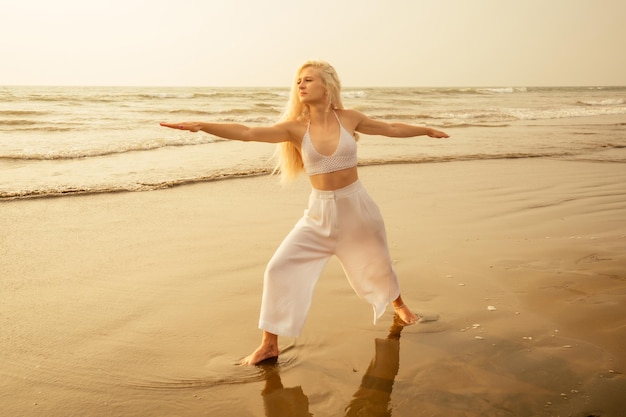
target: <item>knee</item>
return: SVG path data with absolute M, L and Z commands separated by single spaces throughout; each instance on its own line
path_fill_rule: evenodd
M 284 275 L 287 269 L 287 262 L 285 259 L 278 256 L 273 256 L 270 260 L 267 265 L 265 270 L 264 277 L 265 282 L 275 281 L 279 280 L 280 277 Z

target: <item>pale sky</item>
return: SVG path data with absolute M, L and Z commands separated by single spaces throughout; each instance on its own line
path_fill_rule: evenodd
M 324 59 L 336 67 L 344 86 L 573 86 L 626 85 L 626 0 L 246 0 L 0 0 L 0 85 L 110 85 L 133 86 L 290 86 L 296 68 L 306 59 Z

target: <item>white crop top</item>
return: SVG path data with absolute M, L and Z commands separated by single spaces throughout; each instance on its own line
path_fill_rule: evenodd
M 304 166 L 307 175 L 313 175 L 329 173 L 357 166 L 357 148 L 355 139 L 341 124 L 337 115 L 333 112 L 339 123 L 340 127 L 340 135 L 339 142 L 336 149 L 332 155 L 328 156 L 319 153 L 314 147 L 310 137 L 308 125 L 302 141 L 301 149 Z

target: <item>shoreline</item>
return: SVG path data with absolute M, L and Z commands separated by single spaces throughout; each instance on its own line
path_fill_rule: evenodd
M 260 334 L 256 327 L 264 266 L 279 243 L 303 212 L 310 189 L 305 177 L 282 189 L 274 177 L 256 177 L 201 183 L 147 192 L 86 195 L 69 198 L 15 200 L 0 205 L 2 350 L 0 356 L 4 406 L 9 414 L 50 417 L 91 410 L 84 415 L 198 415 L 265 415 L 262 392 L 270 377 L 259 368 L 237 368 L 234 364 L 258 345 Z M 535 159 L 472 161 L 437 164 L 387 165 L 360 168 L 361 179 L 381 209 L 387 225 L 390 248 L 406 304 L 419 312 L 438 312 L 440 321 L 407 327 L 400 338 L 399 365 L 389 404 L 395 414 L 410 415 L 418 410 L 443 415 L 497 415 L 500 406 L 512 410 L 512 415 L 546 415 L 600 411 L 602 416 L 616 416 L 624 408 L 626 324 L 626 229 L 623 185 L 626 175 L 618 164 Z M 302 337 L 297 340 L 281 339 L 280 378 L 284 387 L 301 387 L 311 413 L 328 416 L 342 412 L 358 388 L 372 358 L 391 323 L 390 308 L 377 326 L 371 324 L 371 308 L 355 296 L 334 258 L 321 276 Z

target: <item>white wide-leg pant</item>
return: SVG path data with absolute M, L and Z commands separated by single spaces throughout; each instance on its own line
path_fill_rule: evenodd
M 391 262 L 384 223 L 377 205 L 371 198 L 359 180 L 347 187 L 332 191 L 324 191 L 313 189 L 309 198 L 309 205 L 304 214 L 284 240 L 268 263 L 265 274 L 259 328 L 278 335 L 293 337 L 299 337 L 311 304 L 314 287 L 323 269 L 333 254 L 337 256 L 353 289 L 360 297 L 374 307 L 374 323 L 383 314 L 388 303 L 397 298 L 400 293 L 397 277 Z

